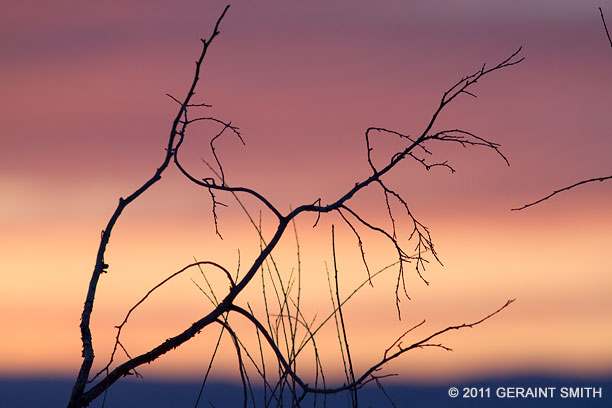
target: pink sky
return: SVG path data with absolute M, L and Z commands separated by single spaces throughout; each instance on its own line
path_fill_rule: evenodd
M 461 97 L 440 117 L 440 127 L 462 127 L 501 144 L 511 166 L 486 149 L 434 148 L 435 157 L 450 161 L 458 172 L 426 171 L 413 163 L 404 164 L 388 181 L 405 195 L 418 218 L 430 227 L 445 267 L 432 267 L 426 274 L 432 285 L 425 287 L 410 270 L 408 282 L 412 300 L 402 302 L 405 319 L 398 323 L 393 310 L 393 275 L 363 292 L 347 310 L 362 368 L 368 366 L 404 329 L 426 318 L 428 322 L 420 336 L 445 326 L 481 318 L 511 298 L 518 298 L 511 308 L 478 329 L 451 334 L 445 342 L 455 353 L 420 351 L 392 366 L 407 379 L 436 379 L 533 371 L 575 374 L 609 373 L 612 367 L 612 273 L 608 250 L 612 245 L 612 183 L 589 185 L 520 214 L 508 210 L 579 179 L 609 175 L 612 147 L 610 109 L 612 55 L 596 6 L 612 17 L 611 1 L 449 1 L 421 1 L 261 2 L 234 1 L 205 64 L 199 96 L 214 106 L 210 112 L 241 127 L 247 146 L 229 137 L 218 146 L 230 183 L 252 187 L 269 197 L 283 212 L 317 198 L 329 203 L 368 174 L 363 133 L 368 126 L 381 126 L 415 135 L 421 132 L 445 89 L 462 76 L 501 60 L 522 45 L 525 62 L 487 77 L 474 88 L 479 98 Z M 225 3 L 152 1 L 86 3 L 19 2 L 4 8 L 0 28 L 2 106 L 0 180 L 0 268 L 3 283 L 0 287 L 0 374 L 76 373 L 80 354 L 78 321 L 101 230 L 120 196 L 128 195 L 159 167 L 176 105 L 165 94 L 184 96 L 200 46 L 199 38 L 207 36 Z M 113 328 L 149 288 L 196 257 L 235 266 L 238 247 L 246 264 L 257 248 L 257 240 L 235 205 L 219 212 L 224 241 L 214 238 L 208 194 L 186 184 L 171 168 L 160 184 L 129 208 L 115 230 L 107 256 L 112 268 L 100 284 L 94 316 L 96 354 L 103 361 L 112 342 Z M 206 303 L 186 276 L 153 302 L 133 326 L 130 348 L 139 353 L 182 329 L 200 316 Z M 308 279 L 304 284 L 310 314 L 328 307 L 324 261 L 330 262 L 330 217 L 312 231 L 313 220 L 306 217 L 298 221 Z M 192 358 L 211 342 L 204 334 L 185 350 L 163 358 L 149 369 L 153 376 L 199 374 L 206 358 Z M 342 230 L 347 290 L 365 277 L 353 237 Z M 203 127 L 191 137 L 185 157 L 192 170 L 207 176 L 198 158 L 208 156 L 209 129 Z M 384 223 L 384 205 L 375 193 L 365 193 L 356 204 L 373 221 Z M 364 248 L 377 268 L 389 264 L 389 248 L 375 239 Z M 290 270 L 295 253 L 289 236 L 276 257 Z

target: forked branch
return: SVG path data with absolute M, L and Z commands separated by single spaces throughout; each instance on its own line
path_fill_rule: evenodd
M 366 131 L 367 159 L 372 171 L 330 204 L 322 205 L 320 198 L 310 204 L 301 205 L 284 215 L 264 196 L 250 188 L 231 186 L 226 178 L 222 163 L 215 149 L 215 142 L 225 134 L 234 134 L 244 143 L 238 128 L 230 123 L 209 116 L 190 118 L 193 111 L 210 105 L 191 103 L 200 75 L 201 66 L 210 45 L 219 33 L 219 26 L 229 7 L 224 9 L 208 39 L 202 39 L 203 49 L 197 62 L 193 80 L 185 98 L 181 101 L 171 96 L 180 106 L 171 128 L 165 155 L 161 165 L 145 184 L 125 199 L 121 198 L 118 205 L 102 235 L 95 266 L 84 307 L 81 325 L 83 348 L 83 360 L 68 407 L 81 407 L 87 405 L 120 378 L 130 374 L 139 366 L 150 363 L 165 353 L 182 345 L 208 326 L 218 322 L 230 333 L 236 346 L 243 383 L 248 382 L 237 337 L 223 316 L 230 312 L 236 312 L 248 318 L 270 345 L 284 370 L 305 393 L 329 394 L 348 389 L 354 390 L 382 376 L 373 375 L 385 364 L 411 349 L 430 346 L 445 347 L 427 342 L 447 331 L 477 325 L 503 310 L 511 301 L 495 312 L 477 322 L 449 327 L 405 348 L 401 347 L 400 339 L 393 344 L 400 349 L 392 355 L 388 350 L 380 361 L 358 378 L 351 372 L 349 384 L 334 389 L 311 387 L 302 381 L 294 371 L 294 361 L 286 361 L 271 336 L 252 314 L 234 304 L 235 300 L 262 268 L 283 235 L 290 222 L 303 213 L 314 213 L 319 218 L 322 214 L 337 212 L 357 235 L 366 268 L 365 255 L 359 228 L 381 233 L 397 250 L 399 268 L 395 302 L 399 304 L 400 280 L 407 296 L 403 276 L 404 262 L 414 262 L 418 273 L 425 282 L 422 272 L 427 261 L 424 254 L 429 253 L 438 261 L 428 229 L 413 216 L 405 199 L 386 184 L 384 178 L 406 158 L 413 158 L 428 169 L 439 166 L 453 168 L 445 161 L 432 164 L 419 155 L 431 155 L 429 144 L 436 142 L 451 142 L 466 147 L 482 146 L 494 150 L 507 162 L 497 144 L 462 129 L 434 131 L 434 126 L 443 109 L 460 95 L 476 96 L 471 87 L 489 73 L 517 64 L 524 59 L 518 57 L 521 48 L 493 67 L 485 69 L 485 65 L 472 74 L 462 78 L 446 91 L 420 136 L 414 138 L 397 131 L 381 128 L 370 128 Z M 110 370 L 117 347 L 124 349 L 119 338 L 122 329 L 133 310 L 146 300 L 149 295 L 168 280 L 192 266 L 203 264 L 197 262 L 172 275 L 149 292 L 129 311 L 123 323 L 119 326 L 114 350 L 109 363 L 95 378 L 102 376 L 89 390 L 84 391 L 94 359 L 93 345 L 89 326 L 99 276 L 109 266 L 104 263 L 104 256 L 111 232 L 123 209 L 159 180 L 172 161 L 188 180 L 210 192 L 213 203 L 213 215 L 217 226 L 216 206 L 221 204 L 212 192 L 242 193 L 252 196 L 276 216 L 278 224 L 274 233 L 267 243 L 262 239 L 261 249 L 243 277 L 234 280 L 226 269 L 217 264 L 207 262 L 225 272 L 231 283 L 223 300 L 215 305 L 214 309 L 184 330 L 147 352 L 132 358 Z M 194 176 L 181 164 L 178 153 L 186 137 L 190 125 L 199 121 L 211 121 L 223 126 L 209 142 L 217 168 L 210 167 L 214 177 L 200 178 Z M 392 227 L 392 231 L 376 226 L 350 207 L 348 202 L 370 185 L 377 187 L 383 191 Z M 372 157 L 371 132 L 393 134 L 405 141 L 404 147 L 398 151 L 380 168 L 375 165 Z M 394 200 L 400 203 L 413 225 L 407 241 L 415 240 L 415 254 L 411 255 L 403 249 L 396 232 L 396 225 L 390 202 Z
M 161 179 L 163 173 L 170 163 L 174 154 L 175 143 L 181 120 L 195 93 L 196 87 L 199 81 L 200 70 L 209 46 L 219 33 L 219 25 L 230 6 L 227 6 L 218 19 L 210 36 L 207 40 L 202 40 L 203 46 L 200 56 L 196 62 L 196 67 L 193 80 L 185 98 L 181 104 L 172 124 L 165 155 L 160 166 L 154 173 L 152 177 L 139 188 L 126 198 L 120 198 L 119 203 L 102 233 L 100 244 L 98 248 L 94 270 L 91 277 L 81 318 L 80 329 L 83 350 L 82 354 L 83 360 L 72 391 L 68 407 L 79 407 L 87 405 L 89 401 L 83 400 L 84 392 L 94 360 L 94 350 L 90 326 L 91 315 L 93 311 L 94 300 L 100 275 L 109 267 L 104 261 L 104 257 L 111 233 L 119 217 L 127 206 Z
M 257 329 L 263 336 L 288 375 L 292 377 L 304 392 L 319 394 L 331 394 L 354 389 L 359 389 L 376 378 L 380 378 L 380 375 L 373 375 L 381 370 L 383 366 L 407 352 L 418 348 L 431 347 L 438 347 L 448 351 L 452 351 L 451 349 L 441 344 L 433 344 L 429 342 L 443 334 L 452 331 L 467 328 L 472 328 L 488 320 L 501 312 L 513 303 L 516 299 L 510 299 L 498 309 L 484 317 L 476 321 L 447 327 L 407 346 L 403 346 L 401 341 L 408 333 L 421 326 L 426 322 L 424 321 L 414 326 L 405 332 L 397 339 L 393 343 L 384 353 L 382 358 L 375 364 L 366 370 L 357 378 L 353 381 L 338 387 L 331 388 L 327 387 L 323 388 L 317 388 L 311 387 L 295 373 L 285 359 L 282 353 L 275 342 L 272 337 L 261 323 L 249 312 L 237 306 L 233 305 L 230 309 L 242 315 L 252 322 Z

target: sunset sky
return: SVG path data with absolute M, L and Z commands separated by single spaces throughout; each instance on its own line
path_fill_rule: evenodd
M 533 373 L 591 376 L 612 374 L 612 182 L 585 185 L 520 213 L 510 210 L 581 179 L 611 175 L 612 139 L 612 53 L 597 7 L 601 6 L 612 26 L 612 1 L 539 0 L 317 1 L 234 1 L 207 56 L 196 100 L 214 106 L 202 112 L 239 126 L 247 146 L 228 134 L 217 146 L 229 184 L 257 189 L 283 212 L 320 198 L 324 204 L 333 201 L 369 175 L 363 133 L 370 125 L 418 136 L 424 129 L 445 90 L 463 76 L 503 60 L 522 46 L 523 62 L 485 77 L 471 90 L 479 97 L 461 96 L 443 112 L 435 129 L 463 128 L 500 144 L 510 166 L 491 150 L 431 145 L 432 161 L 449 161 L 456 173 L 437 167 L 428 172 L 415 161 L 401 164 L 386 180 L 403 195 L 415 216 L 430 229 L 443 267 L 433 262 L 424 274 L 430 285 L 426 287 L 411 266 L 405 273 L 409 299 L 401 298 L 402 321 L 398 321 L 394 298 L 396 269 L 387 271 L 348 302 L 345 315 L 358 372 L 370 368 L 401 333 L 425 319 L 426 323 L 404 340 L 406 344 L 448 326 L 476 321 L 516 297 L 508 309 L 476 328 L 452 332 L 437 340 L 454 351 L 417 350 L 390 365 L 387 371 L 400 373 L 399 379 L 421 382 Z M 1 159 L 0 164 L 0 375 L 76 376 L 82 352 L 78 324 L 101 233 L 118 200 L 138 188 L 160 166 L 176 104 L 166 94 L 182 99 L 192 79 L 195 59 L 226 3 L 219 1 L 132 1 L 22 1 L 4 5 L 0 21 Z M 107 361 L 116 330 L 126 313 L 151 287 L 195 259 L 216 261 L 235 272 L 239 250 L 242 273 L 260 249 L 256 232 L 231 196 L 217 195 L 229 207 L 217 209 L 222 240 L 215 236 L 209 193 L 185 181 L 172 166 L 162 180 L 126 210 L 113 232 L 105 261 L 111 266 L 98 287 L 92 323 L 97 369 Z M 335 224 L 341 291 L 346 296 L 367 277 L 354 235 L 337 215 L 324 216 L 315 229 L 313 215 L 298 217 L 304 313 L 319 322 L 331 311 L 325 265 L 332 266 L 331 225 Z M 138 355 L 180 332 L 211 309 L 192 281 L 203 282 L 197 269 L 175 279 L 139 310 L 125 330 L 125 344 L 131 354 Z M 182 350 L 172 352 L 142 370 L 151 377 L 200 378 L 218 334 L 218 327 L 205 330 Z M 201 158 L 213 160 L 208 144 L 218 127 L 194 125 L 184 148 L 185 164 L 200 177 L 211 177 Z M 383 193 L 371 188 L 355 197 L 353 207 L 374 224 L 389 227 Z M 373 272 L 395 261 L 392 246 L 364 232 L 364 251 Z M 342 376 L 334 331 L 322 332 L 319 346 L 330 376 Z M 283 275 L 297 267 L 295 240 L 291 229 L 274 254 Z M 229 340 L 215 374 L 226 379 L 236 375 L 235 358 Z M 273 218 L 254 201 L 245 199 L 249 212 L 262 219 L 266 239 L 274 230 Z M 382 164 L 397 141 L 376 139 L 375 158 Z M 261 307 L 261 294 L 254 289 L 239 296 L 239 305 Z M 248 339 L 254 330 L 237 319 L 236 325 Z M 215 276 L 213 283 L 222 294 L 227 282 Z M 405 218 L 399 222 L 405 239 L 410 225 Z

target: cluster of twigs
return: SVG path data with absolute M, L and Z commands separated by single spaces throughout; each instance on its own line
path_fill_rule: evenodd
M 209 39 L 202 39 L 203 48 L 196 64 L 195 74 L 187 94 L 183 100 L 170 96 L 180 106 L 171 128 L 165 155 L 161 165 L 150 179 L 128 197 L 122 198 L 103 232 L 81 319 L 83 358 L 68 407 L 84 407 L 101 395 L 121 377 L 136 374 L 139 366 L 150 363 L 169 351 L 182 345 L 208 326 L 219 325 L 222 333 L 228 333 L 234 345 L 244 392 L 244 406 L 248 404 L 250 384 L 248 364 L 252 365 L 264 383 L 266 405 L 282 405 L 283 395 L 291 395 L 291 405 L 298 405 L 308 395 L 326 395 L 348 390 L 352 406 L 357 406 L 357 390 L 372 381 L 380 385 L 379 379 L 387 375 L 378 373 L 385 364 L 410 350 L 426 347 L 449 348 L 430 341 L 449 331 L 473 326 L 482 323 L 508 306 L 512 301 L 480 320 L 445 328 L 407 346 L 402 345 L 409 330 L 392 344 L 379 361 L 361 374 L 355 372 L 341 306 L 357 291 L 383 271 L 397 268 L 396 303 L 399 314 L 400 291 L 408 297 L 404 277 L 406 263 L 413 263 L 418 274 L 425 283 L 424 271 L 428 254 L 439 261 L 428 229 L 412 213 L 405 199 L 385 182 L 384 177 L 406 158 L 415 160 L 426 168 L 442 167 L 455 171 L 447 161 L 432 161 L 429 146 L 433 143 L 449 142 L 466 147 L 483 147 L 491 149 L 507 161 L 499 149 L 499 145 L 462 129 L 434 130 L 437 119 L 445 107 L 462 95 L 475 97 L 472 86 L 491 73 L 520 63 L 519 49 L 501 62 L 488 68 L 484 65 L 473 73 L 460 79 L 445 92 L 421 134 L 416 137 L 381 127 L 371 127 L 366 130 L 367 159 L 371 172 L 334 201 L 323 205 L 320 198 L 313 203 L 301 205 L 284 214 L 258 192 L 246 187 L 231 185 L 226 178 L 222 163 L 215 149 L 215 142 L 229 132 L 244 142 L 239 129 L 231 123 L 211 116 L 192 116 L 193 113 L 211 106 L 192 102 L 199 79 L 202 64 L 209 48 L 219 33 L 219 26 L 228 9 L 228 5 L 219 18 Z M 117 329 L 115 345 L 107 365 L 90 379 L 94 356 L 90 324 L 97 284 L 101 275 L 107 268 L 104 257 L 112 230 L 123 209 L 158 181 L 172 162 L 188 180 L 210 192 L 216 234 L 220 236 L 217 220 L 218 194 L 231 194 L 250 218 L 260 237 L 260 252 L 243 274 L 232 275 L 228 269 L 211 261 L 197 261 L 176 272 L 150 290 L 128 313 Z M 319 325 L 306 319 L 300 307 L 300 289 L 301 270 L 298 263 L 297 274 L 284 278 L 277 266 L 271 253 L 289 226 L 299 215 L 313 213 L 318 217 L 335 212 L 355 235 L 368 277 L 351 295 L 343 299 L 339 293 L 335 240 L 332 232 L 333 280 L 329 278 L 332 312 Z M 230 283 L 226 294 L 215 293 L 210 284 L 199 286 L 212 304 L 212 310 L 184 330 L 143 354 L 131 357 L 121 342 L 120 336 L 133 311 L 169 280 L 192 268 L 210 266 L 224 273 Z M 191 123 L 209 121 L 219 125 L 220 129 L 210 140 L 214 164 L 206 163 L 211 172 L 211 177 L 199 178 L 191 174 L 181 163 L 179 152 Z M 336 324 L 340 349 L 347 379 L 343 385 L 332 387 L 326 383 L 315 339 L 317 332 L 333 318 Z M 384 194 L 388 216 L 391 223 L 390 229 L 374 225 L 350 205 L 356 194 L 369 187 L 381 189 Z M 397 257 L 392 265 L 375 273 L 370 273 L 362 238 L 363 231 L 370 231 L 383 236 L 396 251 Z M 265 318 L 258 318 L 251 307 L 243 308 L 236 304 L 236 298 L 259 273 L 262 281 Z M 275 217 L 277 224 L 271 238 L 264 238 L 260 225 L 254 221 L 240 200 L 243 194 L 254 198 Z M 404 146 L 382 165 L 374 164 L 372 138 L 376 135 L 391 135 L 402 138 Z M 254 326 L 259 342 L 259 356 L 244 345 L 228 319 L 229 314 L 242 316 Z M 314 384 L 308 384 L 299 373 L 298 358 L 308 347 L 312 348 L 315 361 Z M 391 204 L 397 201 L 412 224 L 412 230 L 407 240 L 398 239 L 396 220 Z M 273 370 L 265 365 L 264 348 L 271 349 L 278 366 Z M 116 353 L 120 348 L 126 353 L 127 360 L 115 366 Z M 278 310 L 273 314 L 271 305 L 275 303 Z M 265 290 L 272 285 L 271 294 Z

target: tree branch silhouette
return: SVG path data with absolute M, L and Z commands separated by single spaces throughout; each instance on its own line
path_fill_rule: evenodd
M 598 177 L 582 180 L 573 184 L 559 189 L 554 191 L 548 195 L 537 200 L 523 205 L 523 206 L 511 209 L 513 211 L 519 211 L 538 204 L 552 198 L 558 194 L 575 188 L 582 185 L 587 184 L 594 182 L 600 182 L 612 179 L 612 175 L 608 176 Z M 604 15 L 601 7 L 598 7 L 601 18 L 606 35 L 611 47 L 612 47 L 612 40 L 610 36 Z
M 195 73 L 190 87 L 173 121 L 171 128 L 165 155 L 161 164 L 150 179 L 146 181 L 143 185 L 126 198 L 120 198 L 119 202 L 106 227 L 102 232 L 93 273 L 90 282 L 81 318 L 80 330 L 83 350 L 82 354 L 83 360 L 72 391 L 68 407 L 78 407 L 83 406 L 81 402 L 94 359 L 94 351 L 90 325 L 91 315 L 93 311 L 95 293 L 100 276 L 109 267 L 104 261 L 104 256 L 114 226 L 125 208 L 161 179 L 163 173 L 170 163 L 175 152 L 175 143 L 181 119 L 189 106 L 199 80 L 200 70 L 209 47 L 219 33 L 219 25 L 230 6 L 227 6 L 218 19 L 210 36 L 207 40 L 202 39 L 202 51 L 196 63 Z
M 232 185 L 226 178 L 222 162 L 215 149 L 215 142 L 225 135 L 233 134 L 244 144 L 239 128 L 228 122 L 210 116 L 190 117 L 194 110 L 211 108 L 207 104 L 191 102 L 200 78 L 202 65 L 210 46 L 219 34 L 219 27 L 228 10 L 228 5 L 220 15 L 209 38 L 202 40 L 202 48 L 188 92 L 183 101 L 169 97 L 180 105 L 171 127 L 165 154 L 160 166 L 142 186 L 126 198 L 121 198 L 102 235 L 84 306 L 80 325 L 83 350 L 83 360 L 74 385 L 68 407 L 85 407 L 122 377 L 130 375 L 141 365 L 150 363 L 166 353 L 184 344 L 210 325 L 219 324 L 230 334 L 236 350 L 246 406 L 246 389 L 250 384 L 245 367 L 240 339 L 227 320 L 227 315 L 234 312 L 250 320 L 274 353 L 279 363 L 281 378 L 291 378 L 296 404 L 308 393 L 331 394 L 346 390 L 354 392 L 366 384 L 387 376 L 376 374 L 386 363 L 415 348 L 432 347 L 449 348 L 428 342 L 446 332 L 478 325 L 505 309 L 512 301 L 482 319 L 472 323 L 447 327 L 407 347 L 400 346 L 403 335 L 385 352 L 383 358 L 360 376 L 356 378 L 352 365 L 337 286 L 334 312 L 339 314 L 343 330 L 343 340 L 350 366 L 346 384 L 336 388 L 309 386 L 296 372 L 295 358 L 302 348 L 295 349 L 296 328 L 299 323 L 309 327 L 299 312 L 299 296 L 294 306 L 297 311 L 295 323 L 289 319 L 289 327 L 284 329 L 294 343 L 286 347 L 290 358 L 285 358 L 278 343 L 254 314 L 236 305 L 235 300 L 265 266 L 290 223 L 303 214 L 315 214 L 317 218 L 329 213 L 337 214 L 346 223 L 356 236 L 370 284 L 373 276 L 367 264 L 361 229 L 382 234 L 396 251 L 398 272 L 395 294 L 397 310 L 399 315 L 400 287 L 408 298 L 404 277 L 405 263 L 414 263 L 416 271 L 422 280 L 427 283 L 424 274 L 427 253 L 439 262 L 429 231 L 412 213 L 406 200 L 386 184 L 385 177 L 407 158 L 415 160 L 428 170 L 438 166 L 454 171 L 447 161 L 430 161 L 432 143 L 453 143 L 465 147 L 484 147 L 493 151 L 509 164 L 497 144 L 466 130 L 456 129 L 434 131 L 437 120 L 445 108 L 463 94 L 474 97 L 473 85 L 489 74 L 520 63 L 520 48 L 499 63 L 488 68 L 484 65 L 475 72 L 460 79 L 444 92 L 437 106 L 418 137 L 412 137 L 401 132 L 381 127 L 369 127 L 365 133 L 369 173 L 328 204 L 322 204 L 321 199 L 296 207 L 284 215 L 270 200 L 251 188 Z M 172 162 L 183 176 L 197 186 L 207 189 L 211 195 L 215 232 L 220 237 L 217 221 L 217 205 L 225 205 L 217 200 L 215 193 L 226 193 L 232 195 L 246 211 L 238 196 L 244 194 L 254 198 L 275 216 L 275 231 L 266 243 L 259 227 L 253 222 L 261 240 L 260 251 L 243 276 L 232 278 L 227 268 L 211 261 L 195 262 L 174 273 L 153 288 L 129 311 L 121 324 L 117 326 L 117 336 L 109 363 L 92 378 L 93 385 L 86 390 L 94 358 L 94 351 L 90 323 L 98 281 L 107 268 L 104 257 L 113 228 L 125 208 L 161 179 L 164 172 Z M 129 355 L 120 340 L 121 332 L 133 311 L 155 291 L 171 279 L 192 267 L 209 264 L 225 273 L 230 283 L 227 292 L 219 303 L 214 297 L 213 309 L 186 328 L 150 350 L 134 357 Z M 179 159 L 179 153 L 187 136 L 190 125 L 202 121 L 211 122 L 222 127 L 210 140 L 210 147 L 216 167 L 207 163 L 212 173 L 211 177 L 199 178 L 189 172 Z M 374 225 L 349 205 L 358 193 L 369 188 L 379 188 L 383 193 L 391 226 L 390 230 Z M 380 167 L 374 164 L 372 135 L 396 135 L 406 143 Z M 396 219 L 390 203 L 395 201 L 401 205 L 412 223 L 412 229 L 406 242 L 401 242 L 396 232 Z M 280 287 L 279 308 L 281 317 L 293 301 L 289 296 L 291 285 Z M 129 356 L 126 361 L 112 368 L 118 346 Z M 414 242 L 414 251 L 404 249 L 408 242 Z M 304 393 L 298 398 L 294 392 L 299 388 Z M 309 328 L 310 340 L 315 336 Z M 390 354 L 396 346 L 399 350 Z
M 362 387 L 376 378 L 373 374 L 380 370 L 384 365 L 411 350 L 427 347 L 438 347 L 449 351 L 453 350 L 440 344 L 432 344 L 427 342 L 447 332 L 467 328 L 472 328 L 488 320 L 502 311 L 513 303 L 516 299 L 510 299 L 495 311 L 476 321 L 447 327 L 436 332 L 406 347 L 402 347 L 401 340 L 410 332 L 425 323 L 425 320 L 411 328 L 396 339 L 393 343 L 384 353 L 383 358 L 366 370 L 357 378 L 346 384 L 339 387 L 331 388 L 312 388 L 295 373 L 285 359 L 278 346 L 262 324 L 250 313 L 238 306 L 232 305 L 230 309 L 242 315 L 252 322 L 268 343 L 271 348 L 286 371 L 299 385 L 305 392 L 321 394 L 332 394 L 340 392 Z M 389 353 L 395 348 L 398 350 L 391 354 Z
M 581 185 L 599 181 L 600 182 L 607 180 L 612 179 L 612 175 L 608 176 L 600 177 L 584 180 L 578 182 L 571 185 L 554 191 L 548 195 L 533 202 L 531 202 L 520 207 L 514 208 L 510 210 L 514 211 L 519 211 L 538 204 L 542 202 L 550 199 L 556 195 L 565 191 L 570 190 Z
M 599 7 L 599 10 L 602 21 L 604 28 L 605 32 L 611 47 L 612 47 L 612 40 L 609 33 L 605 18 L 601 7 Z

